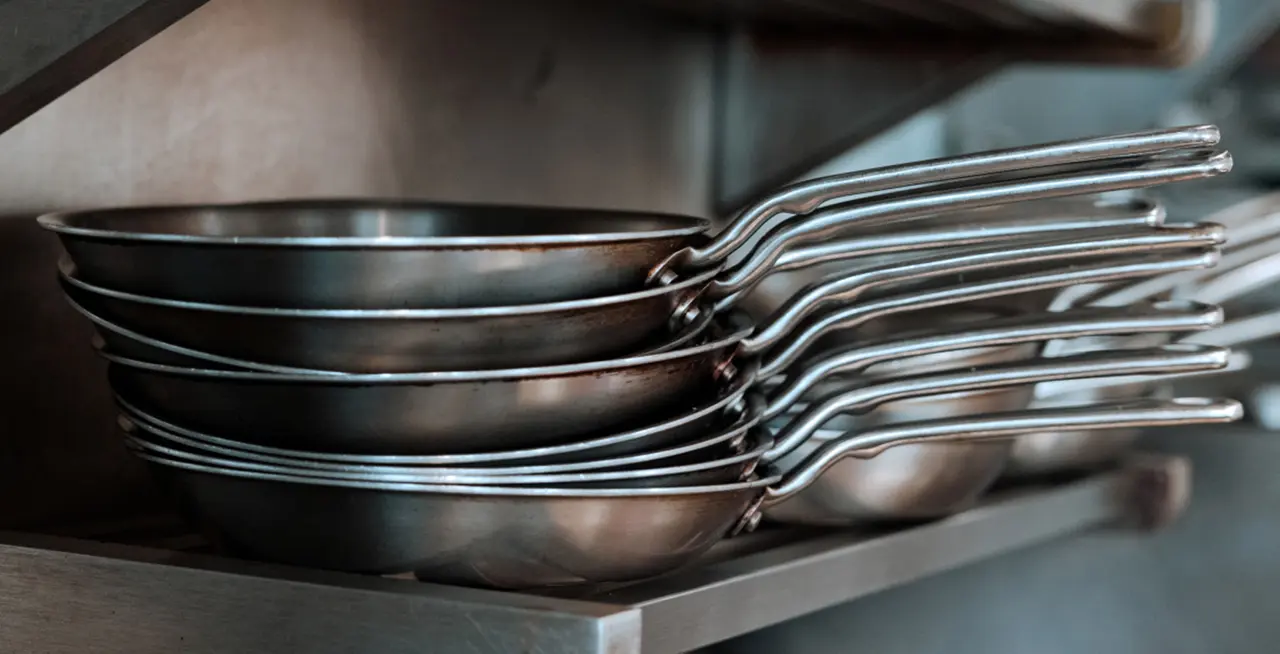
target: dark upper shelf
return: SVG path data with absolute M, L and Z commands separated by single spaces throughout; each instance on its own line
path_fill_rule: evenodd
M 0 133 L 8 129 L 206 2 L 208 0 L 0 0 Z
M 1199 25 L 1209 23 L 1202 14 L 1211 13 L 1214 0 L 805 0 L 632 0 L 716 21 L 748 19 L 810 32 L 826 30 L 858 35 L 859 41 L 879 35 L 896 49 L 918 50 L 926 42 L 930 50 L 979 47 L 987 52 L 1009 50 L 1019 58 L 1088 60 L 1175 66 L 1197 56 L 1208 37 L 1201 38 Z M 198 7 L 208 0 L 0 0 L 0 133 L 10 127 Z

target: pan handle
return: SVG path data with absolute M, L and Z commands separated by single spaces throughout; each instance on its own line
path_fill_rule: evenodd
M 842 197 L 884 190 L 1026 169 L 1032 167 L 1082 162 L 1118 157 L 1154 154 L 1168 151 L 1216 146 L 1221 138 L 1216 126 L 1202 125 L 1049 143 L 1028 147 L 993 151 L 873 169 L 809 180 L 787 186 L 743 210 L 705 246 L 686 251 L 686 260 L 675 263 L 700 268 L 714 266 L 746 243 L 774 217 L 786 213 L 798 215 L 810 214 L 826 202 Z
M 1116 255 L 1151 253 L 1169 250 L 1201 249 L 1221 245 L 1226 239 L 1225 229 L 1218 225 L 1205 225 L 1144 228 L 1090 237 L 1078 235 L 1065 239 L 1060 236 L 1055 240 L 961 249 L 959 253 L 951 251 L 853 271 L 841 271 L 806 287 L 794 295 L 768 318 L 753 336 L 756 342 L 769 346 L 782 339 L 796 325 L 826 305 L 851 303 L 868 291 L 879 286 L 953 274 L 1013 268 L 1025 269 L 1030 265 Z M 740 294 L 725 299 L 715 307 L 717 313 L 728 311 Z
M 832 311 L 793 330 L 785 342 L 778 343 L 781 335 L 765 334 L 767 338 L 747 337 L 739 347 L 750 354 L 768 351 L 768 356 L 761 365 L 760 373 L 764 378 L 776 375 L 798 361 L 809 346 L 836 329 L 853 328 L 880 317 L 911 311 L 1086 283 L 1142 277 L 1213 265 L 1218 255 L 1216 250 L 1188 254 L 1178 253 L 1163 255 L 1126 258 L 1089 265 L 1068 266 L 1040 272 L 1021 274 L 1006 278 L 957 285 L 881 298 Z
M 774 446 L 764 453 L 762 460 L 769 463 L 789 454 L 832 418 L 844 413 L 863 413 L 887 402 L 932 395 L 1012 387 L 1042 382 L 1124 375 L 1181 373 L 1220 369 L 1228 364 L 1230 349 L 1211 346 L 1187 344 L 1172 344 L 1160 347 L 1109 352 L 1089 352 L 1060 357 L 1005 363 L 959 371 L 898 377 L 855 389 L 839 391 L 815 402 L 789 422 L 776 436 Z
M 1091 399 L 1086 393 L 1093 394 L 1103 390 L 1121 386 L 1162 384 L 1183 379 L 1225 374 L 1245 370 L 1252 364 L 1252 358 L 1247 351 L 1236 351 L 1232 350 L 1226 366 L 1220 369 L 1172 374 L 1119 376 L 1037 384 L 1032 406 L 1046 406 L 1080 404 Z
M 1239 251 L 1259 243 L 1273 239 L 1280 235 L 1280 204 L 1270 208 L 1267 212 L 1256 215 L 1248 222 L 1237 224 L 1219 223 L 1227 226 L 1231 237 L 1228 251 Z M 1220 222 L 1211 218 L 1204 218 L 1210 222 Z
M 1213 277 L 1179 295 L 1202 298 L 1215 303 L 1224 303 L 1270 285 L 1280 278 L 1280 251 L 1221 273 L 1215 271 Z
M 1065 233 L 1094 232 L 1140 227 L 1160 227 L 1166 215 L 1161 205 L 1151 202 L 1131 203 L 1120 205 L 1097 205 L 1092 211 L 1067 214 L 1028 215 L 1028 210 L 1006 212 L 996 216 L 980 215 L 969 212 L 929 219 L 927 228 L 904 231 L 899 224 L 856 236 L 783 251 L 771 267 L 729 277 L 717 278 L 706 291 L 713 299 L 747 293 L 768 275 L 862 257 L 947 247 L 992 244 L 1038 236 L 1046 237 L 1061 236 Z
M 1238 421 L 1243 415 L 1242 404 L 1232 399 L 1179 398 L 1170 400 L 1143 400 L 1099 404 L 1083 407 L 1033 409 L 960 418 L 951 418 L 895 424 L 843 435 L 825 442 L 766 491 L 762 504 L 769 506 L 793 496 L 817 480 L 825 471 L 846 457 L 871 458 L 889 448 L 908 444 L 1006 439 L 1040 431 L 1067 431 L 1123 429 L 1201 424 L 1220 424 Z
M 1224 253 L 1219 264 L 1211 269 L 1186 271 L 1138 281 L 1124 285 L 1092 284 L 1065 289 L 1051 302 L 1050 311 L 1083 304 L 1117 306 L 1149 299 L 1169 293 L 1182 297 L 1200 298 L 1205 289 L 1211 286 L 1214 299 L 1206 301 L 1220 303 L 1249 292 L 1267 283 L 1275 273 L 1270 271 L 1273 267 L 1280 273 L 1280 238 L 1270 238 L 1241 249 L 1229 250 Z
M 992 243 L 1042 234 L 1048 235 L 1087 230 L 1109 230 L 1130 227 L 1158 227 L 1164 224 L 1166 214 L 1163 205 L 1149 200 L 1135 200 L 1122 203 L 1094 203 L 1089 210 L 1061 211 L 1029 216 L 1021 205 L 1012 205 L 1022 211 L 1009 211 L 993 216 L 969 212 L 929 219 L 929 229 L 906 232 L 889 229 L 861 236 L 788 249 L 779 257 L 769 274 L 784 272 L 860 256 L 909 251 L 905 244 L 923 242 L 935 247 Z
M 1095 171 L 1061 176 L 1026 179 L 1007 182 L 978 184 L 957 190 L 913 190 L 846 203 L 821 211 L 806 219 L 783 224 L 762 239 L 742 262 L 724 271 L 721 276 L 729 286 L 748 285 L 749 278 L 767 275 L 786 247 L 809 241 L 832 237 L 853 226 L 873 220 L 880 221 L 927 217 L 939 213 L 1021 202 L 1030 200 L 1144 187 L 1215 176 L 1230 171 L 1232 161 L 1228 152 L 1218 152 L 1205 157 L 1139 166 L 1131 169 L 1106 172 Z
M 1209 215 L 1205 220 L 1226 225 L 1234 234 L 1238 229 L 1247 233 L 1251 231 L 1250 226 L 1255 224 L 1261 217 L 1280 214 L 1280 192 L 1272 192 L 1253 196 L 1220 209 Z M 1246 238 L 1247 242 L 1254 240 Z M 1263 230 L 1269 232 L 1269 228 Z
M 1213 329 L 1186 337 L 1181 341 L 1226 347 L 1240 346 L 1280 335 L 1280 310 L 1272 310 L 1243 318 L 1235 319 Z
M 1193 302 L 1164 302 L 1156 304 L 1114 308 L 1085 308 L 1056 313 L 1040 313 L 982 322 L 981 326 L 957 330 L 955 325 L 911 334 L 900 334 L 879 342 L 842 347 L 818 355 L 814 360 L 804 362 L 801 370 L 773 392 L 763 412 L 764 420 L 770 420 L 784 413 L 816 385 L 833 375 L 858 373 L 873 365 L 905 358 L 982 347 L 1002 346 L 1055 339 L 1117 334 L 1199 331 L 1222 324 L 1223 312 L 1219 307 Z

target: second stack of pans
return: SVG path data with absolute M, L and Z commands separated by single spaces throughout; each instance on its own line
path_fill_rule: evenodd
M 867 458 L 895 445 L 989 441 L 1049 430 L 1115 429 L 1236 420 L 1240 405 L 1230 400 L 1183 398 L 1027 410 L 1032 384 L 1114 376 L 1184 374 L 1224 368 L 1231 354 L 1223 347 L 1181 344 L 1037 359 L 1043 342 L 1124 334 L 1175 334 L 1212 328 L 1223 320 L 1218 307 L 1187 301 L 1075 307 L 1063 312 L 998 315 L 963 323 L 910 320 L 999 298 L 1084 284 L 1118 282 L 1213 266 L 1226 236 L 1221 225 L 1164 226 L 1159 206 L 1100 204 L 1032 215 L 974 210 L 1208 177 L 1228 171 L 1230 156 L 1206 151 L 1219 139 L 1213 127 L 1191 127 L 979 154 L 824 178 L 783 189 L 745 210 L 713 237 L 705 221 L 687 217 L 591 210 L 356 200 L 116 209 L 47 215 L 40 222 L 60 236 L 68 255 L 59 272 L 68 299 L 96 326 L 127 445 L 167 480 L 231 550 L 255 558 L 367 573 L 411 572 L 433 581 L 511 588 L 630 580 L 660 574 L 690 562 L 724 536 L 752 527 L 847 457 Z M 979 412 L 872 426 L 819 442 L 809 437 L 840 414 L 865 413 L 883 404 L 998 392 Z M 735 308 L 767 275 L 835 261 L 851 261 L 851 267 L 802 287 L 767 317 L 755 321 Z M 966 477 L 972 496 L 995 479 L 985 472 Z M 906 321 L 899 329 L 863 331 L 892 317 Z M 994 349 L 1002 354 L 976 365 L 964 357 Z M 952 362 L 943 366 L 894 368 L 912 360 Z M 956 478 L 954 457 L 936 475 Z M 806 407 L 777 425 L 802 397 Z

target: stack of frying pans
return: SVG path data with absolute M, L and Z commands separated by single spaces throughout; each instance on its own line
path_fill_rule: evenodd
M 1227 367 L 1231 353 L 1223 347 L 1182 343 L 1044 357 L 1041 344 L 1068 339 L 1194 333 L 1222 322 L 1218 307 L 1189 300 L 1138 301 L 1117 306 L 1085 303 L 1052 312 L 983 314 L 990 300 L 1087 284 L 1130 282 L 1213 266 L 1227 235 L 1220 224 L 1165 226 L 1158 205 L 1073 202 L 1022 216 L 1015 205 L 1215 176 L 1231 168 L 1212 127 L 1191 127 L 964 156 L 824 178 L 789 187 L 747 209 L 713 237 L 705 220 L 612 211 L 362 200 L 115 209 L 46 215 L 39 220 L 65 244 L 60 280 L 72 305 L 95 324 L 127 446 L 145 460 L 228 549 L 254 558 L 367 573 L 411 572 L 433 581 L 512 588 L 630 580 L 664 573 L 694 560 L 724 536 L 753 527 L 846 458 L 867 459 L 899 444 L 927 447 L 997 441 L 1032 432 L 1098 430 L 1236 420 L 1241 408 L 1231 400 L 1153 398 L 1028 409 L 1034 384 L 1141 375 L 1189 374 Z M 817 442 L 810 437 L 834 419 L 898 403 L 1008 390 L 980 411 L 874 423 Z M 839 261 L 849 267 L 801 288 L 769 315 L 752 317 L 736 308 L 761 280 L 776 272 Z M 982 316 L 968 321 L 933 320 L 938 311 Z M 1006 355 L 974 362 L 967 357 L 994 350 Z M 895 367 L 905 360 L 940 365 Z

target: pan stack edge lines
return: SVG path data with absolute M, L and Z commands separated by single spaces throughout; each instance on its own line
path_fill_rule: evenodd
M 942 518 L 967 509 L 999 479 L 1103 466 L 1123 453 L 1140 429 L 1238 421 L 1243 409 L 1232 399 L 1173 396 L 1170 380 L 1245 368 L 1248 357 L 1229 348 L 1272 335 L 1280 323 L 1265 315 L 1226 322 L 1220 304 L 1269 282 L 1280 264 L 1280 224 L 1263 204 L 1188 224 L 1167 224 L 1164 206 L 1141 197 L 1117 201 L 1099 195 L 1218 176 L 1232 167 L 1213 126 L 1191 126 L 973 154 L 815 179 L 783 188 L 738 213 L 717 232 L 703 218 L 635 212 L 371 199 L 309 199 L 220 205 L 135 207 L 58 213 L 38 218 L 65 246 L 56 272 L 68 302 L 96 328 L 93 345 L 106 361 L 124 447 L 143 460 L 228 553 L 253 559 L 367 574 L 412 574 L 429 582 L 511 589 L 633 581 L 663 574 L 694 562 L 718 541 L 769 522 L 837 526 Z M 746 301 L 770 276 L 820 266 L 825 270 L 763 311 Z

